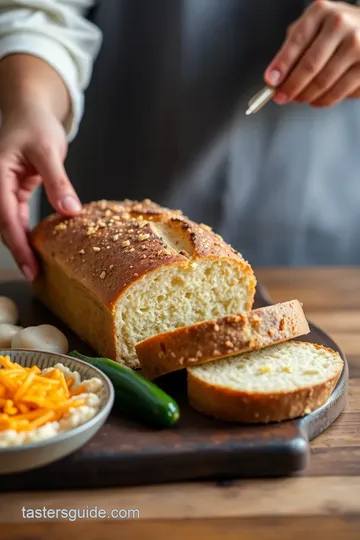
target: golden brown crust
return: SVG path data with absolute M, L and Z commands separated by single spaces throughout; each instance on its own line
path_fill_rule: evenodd
M 51 215 L 40 223 L 31 234 L 32 244 L 41 262 L 41 273 L 33 285 L 34 294 L 99 354 L 123 362 L 116 341 L 115 306 L 127 288 L 135 284 L 147 274 L 170 265 L 187 265 L 199 259 L 223 260 L 225 264 L 234 264 L 239 266 L 247 282 L 247 309 L 251 309 L 255 292 L 256 280 L 250 265 L 217 235 L 206 227 L 194 223 L 177 211 L 164 208 L 148 200 L 141 202 L 125 200 L 121 202 L 111 201 L 98 201 L 84 205 L 82 215 L 71 219 Z M 125 362 L 132 367 L 140 367 L 136 358 Z
M 207 227 L 196 224 L 183 215 L 180 211 L 169 210 L 147 200 L 141 202 L 125 200 L 121 202 L 111 201 L 97 201 L 85 205 L 81 216 L 69 219 L 54 215 L 49 216 L 34 229 L 31 235 L 32 244 L 38 255 L 59 265 L 65 273 L 94 295 L 101 302 L 111 308 L 125 289 L 146 274 L 166 265 L 187 263 L 188 259 L 204 258 L 231 259 L 240 265 L 249 276 L 253 276 L 251 267 L 238 253 Z M 166 240 L 167 231 L 179 238 L 177 247 L 176 243 L 169 244 Z M 256 281 L 254 276 L 252 282 L 254 294 Z M 190 254 L 183 246 L 191 250 Z
M 144 375 L 150 380 L 163 374 L 210 361 L 262 348 L 307 334 L 310 330 L 300 302 L 296 300 L 261 308 L 251 311 L 199 323 L 154 336 L 138 344 L 136 350 Z
M 207 383 L 196 376 L 195 372 L 187 369 L 188 383 L 188 398 L 192 407 L 202 413 L 224 421 L 244 423 L 261 423 L 276 422 L 304 416 L 324 405 L 332 393 L 340 377 L 343 367 L 343 362 L 339 354 L 329 349 L 316 344 L 317 349 L 323 348 L 333 353 L 337 360 L 337 373 L 327 380 L 321 383 L 287 392 L 266 393 L 238 391 L 225 387 Z
M 116 340 L 115 329 L 111 312 L 91 294 L 85 295 L 83 289 L 75 283 L 54 263 L 45 259 L 43 265 L 41 276 L 33 285 L 33 292 L 38 299 L 61 320 L 65 322 L 69 328 L 73 329 L 82 340 L 93 348 L 99 355 L 116 360 Z

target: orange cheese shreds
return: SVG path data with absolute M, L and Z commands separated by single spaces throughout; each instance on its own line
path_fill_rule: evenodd
M 17 365 L 14 363 L 12 363 L 9 356 L 0 356 L 0 365 L 5 368 L 12 369 L 16 369 Z
M 80 385 L 79 387 L 74 390 L 70 392 L 70 396 L 72 397 L 86 392 L 87 391 L 84 385 Z
M 43 374 L 37 365 L 27 368 L 11 361 L 10 356 L 0 356 L 0 431 L 11 429 L 18 431 L 27 431 L 40 427 L 48 422 L 61 420 L 72 407 L 78 407 L 85 404 L 84 399 L 70 399 L 74 396 L 86 392 L 85 386 L 81 386 L 71 392 L 70 389 L 74 382 L 74 377 L 66 380 L 63 372 L 55 368 Z
M 74 378 L 73 377 L 69 377 L 71 378 L 68 378 L 66 382 L 68 389 L 72 389 L 71 388 L 74 382 Z

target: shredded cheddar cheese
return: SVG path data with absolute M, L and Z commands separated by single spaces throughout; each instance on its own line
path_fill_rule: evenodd
M 9 356 L 0 356 L 0 432 L 11 429 L 18 432 L 33 430 L 49 422 L 61 420 L 68 412 L 70 408 L 81 406 L 85 404 L 85 399 L 71 399 L 86 390 L 82 385 L 72 391 L 74 378 L 66 380 L 62 371 L 56 368 L 50 370 L 43 374 L 37 365 L 28 368 L 11 361 Z

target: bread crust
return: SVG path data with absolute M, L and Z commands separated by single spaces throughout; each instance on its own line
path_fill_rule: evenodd
M 188 398 L 192 407 L 202 413 L 224 421 L 243 423 L 261 423 L 278 422 L 304 416 L 324 405 L 332 393 L 340 377 L 344 365 L 343 361 L 338 353 L 320 345 L 310 343 L 318 349 L 325 349 L 334 355 L 334 360 L 337 364 L 337 370 L 335 374 L 323 382 L 291 391 L 284 391 L 268 393 L 237 391 L 228 387 L 210 384 L 196 376 L 189 368 L 187 371 Z M 303 346 L 309 346 L 305 342 L 293 342 Z
M 309 333 L 310 329 L 300 302 L 296 300 L 269 306 L 251 311 L 199 323 L 154 336 L 136 345 L 136 351 L 144 374 L 148 379 L 153 379 L 163 374 L 222 358 L 240 354 L 244 352 L 261 349 L 274 344 L 283 342 Z
M 85 204 L 81 215 L 70 219 L 54 214 L 43 220 L 31 233 L 31 243 L 41 263 L 41 273 L 33 285 L 34 294 L 98 353 L 120 361 L 116 356 L 115 306 L 126 290 L 150 273 L 167 266 L 186 265 L 200 259 L 223 260 L 238 265 L 248 280 L 248 309 L 251 309 L 255 293 L 256 280 L 251 267 L 239 254 L 209 228 L 192 222 L 180 212 L 164 208 L 148 200 L 142 202 L 125 200 L 120 202 L 103 200 Z M 97 312 L 96 325 L 79 319 L 79 313 L 83 317 L 91 317 Z M 67 291 L 60 292 L 58 282 Z M 132 367 L 139 367 L 136 361 Z

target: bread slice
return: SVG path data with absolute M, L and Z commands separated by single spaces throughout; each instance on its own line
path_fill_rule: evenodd
M 106 356 L 134 368 L 140 368 L 135 349 L 135 344 L 153 335 L 210 318 L 217 317 L 252 308 L 256 282 L 252 268 L 237 252 L 207 226 L 194 223 L 180 212 L 162 207 L 148 200 L 140 201 L 97 201 L 84 205 L 82 215 L 68 219 L 55 215 L 47 217 L 31 233 L 32 244 L 41 264 L 41 273 L 33 285 L 34 294 L 53 312 L 101 356 Z
M 219 360 L 194 367 L 188 369 L 188 396 L 190 404 L 196 409 L 206 414 L 225 421 L 251 423 L 265 423 L 290 419 L 303 416 L 322 406 L 326 402 L 336 386 L 343 368 L 343 360 L 337 352 L 316 344 L 290 341 L 255 352 L 245 353 L 238 356 Z
M 300 302 L 296 300 L 261 308 L 251 311 L 199 323 L 154 336 L 137 344 L 136 350 L 144 375 L 151 380 L 162 374 L 221 358 L 231 356 L 251 350 L 256 350 L 307 334 L 310 330 Z

